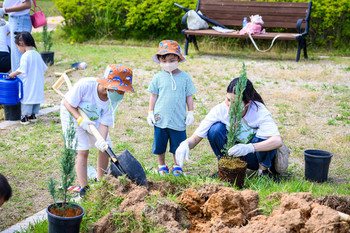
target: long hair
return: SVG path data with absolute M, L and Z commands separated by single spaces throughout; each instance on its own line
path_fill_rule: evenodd
M 16 45 L 20 45 L 20 41 L 26 46 L 31 46 L 36 48 L 36 45 L 34 39 L 30 33 L 25 31 L 21 32 L 15 32 L 15 43 Z
M 243 93 L 243 101 L 245 105 L 251 101 L 258 107 L 258 105 L 254 102 L 256 101 L 260 102 L 265 105 L 265 104 L 262 98 L 257 92 L 254 87 L 252 83 L 248 78 L 247 81 L 246 87 Z M 236 78 L 232 80 L 227 88 L 227 93 L 231 93 L 235 94 L 235 87 L 238 82 L 239 78 Z

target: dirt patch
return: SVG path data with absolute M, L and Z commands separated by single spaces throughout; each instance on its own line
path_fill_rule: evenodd
M 280 199 L 280 205 L 268 216 L 261 214 L 258 209 L 259 201 L 258 192 L 250 190 L 239 191 L 219 185 L 212 184 L 195 189 L 191 188 L 185 190 L 178 196 L 178 201 L 169 199 L 167 195 L 176 193 L 176 189 L 163 182 L 149 182 L 147 187 L 140 187 L 133 184 L 127 179 L 122 181 L 113 177 L 108 177 L 108 181 L 113 183 L 115 190 L 108 190 L 114 194 L 125 198 L 119 207 L 114 209 L 95 224 L 92 232 L 112 232 L 116 231 L 115 222 L 116 214 L 129 213 L 137 222 L 145 218 L 150 220 L 153 225 L 162 228 L 167 232 L 243 232 L 298 232 L 302 233 L 313 232 L 350 232 L 349 223 L 342 221 L 336 209 L 348 208 L 348 199 L 331 196 L 326 197 L 321 200 L 313 197 L 311 193 L 273 194 L 266 199 Z M 336 202 L 335 209 L 327 206 Z M 155 201 L 151 201 L 151 196 L 156 196 Z M 126 220 L 122 222 L 126 224 Z
M 331 207 L 331 208 L 344 213 L 350 215 L 350 196 L 338 197 L 340 196 L 329 195 L 331 196 L 326 196 L 317 200 L 318 203 L 326 206 Z

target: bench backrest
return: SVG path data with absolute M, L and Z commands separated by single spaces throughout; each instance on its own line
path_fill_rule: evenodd
M 279 2 L 267 2 L 245 1 L 241 1 L 225 0 L 221 1 L 211 0 L 198 0 L 197 5 L 197 11 L 200 10 L 203 14 L 205 16 L 225 26 L 242 26 L 243 18 L 247 17 L 249 23 L 249 16 L 259 14 L 262 18 L 264 22 L 263 27 L 272 28 L 296 28 L 296 26 L 298 19 L 304 19 L 309 22 L 309 8 L 311 8 L 311 2 L 307 3 Z

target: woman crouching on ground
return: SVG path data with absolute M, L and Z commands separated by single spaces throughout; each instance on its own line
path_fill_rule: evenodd
M 246 88 L 243 94 L 243 98 L 242 105 L 244 106 L 242 116 L 241 132 L 244 132 L 244 135 L 237 135 L 238 140 L 246 139 L 246 143 L 240 143 L 235 145 L 227 151 L 230 156 L 239 157 L 248 163 L 247 169 L 257 170 L 259 175 L 264 175 L 268 174 L 268 169 L 272 167 L 272 161 L 278 148 L 282 146 L 282 140 L 277 126 L 272 118 L 271 114 L 267 109 L 262 98 L 254 88 L 251 81 L 247 80 Z M 182 142 L 176 151 L 176 160 L 181 167 L 185 158 L 187 162 L 189 158 L 189 150 L 193 148 L 200 143 L 203 138 L 207 138 L 215 155 L 220 159 L 223 155 L 224 146 L 227 142 L 227 129 L 229 126 L 229 111 L 231 103 L 235 101 L 235 87 L 238 82 L 239 78 L 235 78 L 230 83 L 227 90 L 225 101 L 215 106 L 200 124 L 191 137 Z M 246 135 L 252 135 L 247 139 Z

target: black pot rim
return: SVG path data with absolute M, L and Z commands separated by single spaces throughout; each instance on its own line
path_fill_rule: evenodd
M 82 209 L 82 213 L 80 215 L 72 217 L 63 217 L 52 214 L 49 210 L 51 206 L 55 205 L 59 205 L 63 203 L 61 202 L 57 202 L 59 203 L 53 203 L 49 205 L 46 209 L 46 211 L 48 215 L 57 219 L 64 220 L 70 220 L 82 218 L 85 213 L 85 211 L 83 207 L 75 203 L 66 203 L 74 206 L 75 206 L 81 209 Z
M 330 158 L 334 155 L 332 153 L 327 151 L 315 149 L 306 149 L 308 150 L 304 150 L 304 156 L 315 158 Z M 321 155 L 317 155 L 317 153 L 319 154 Z

